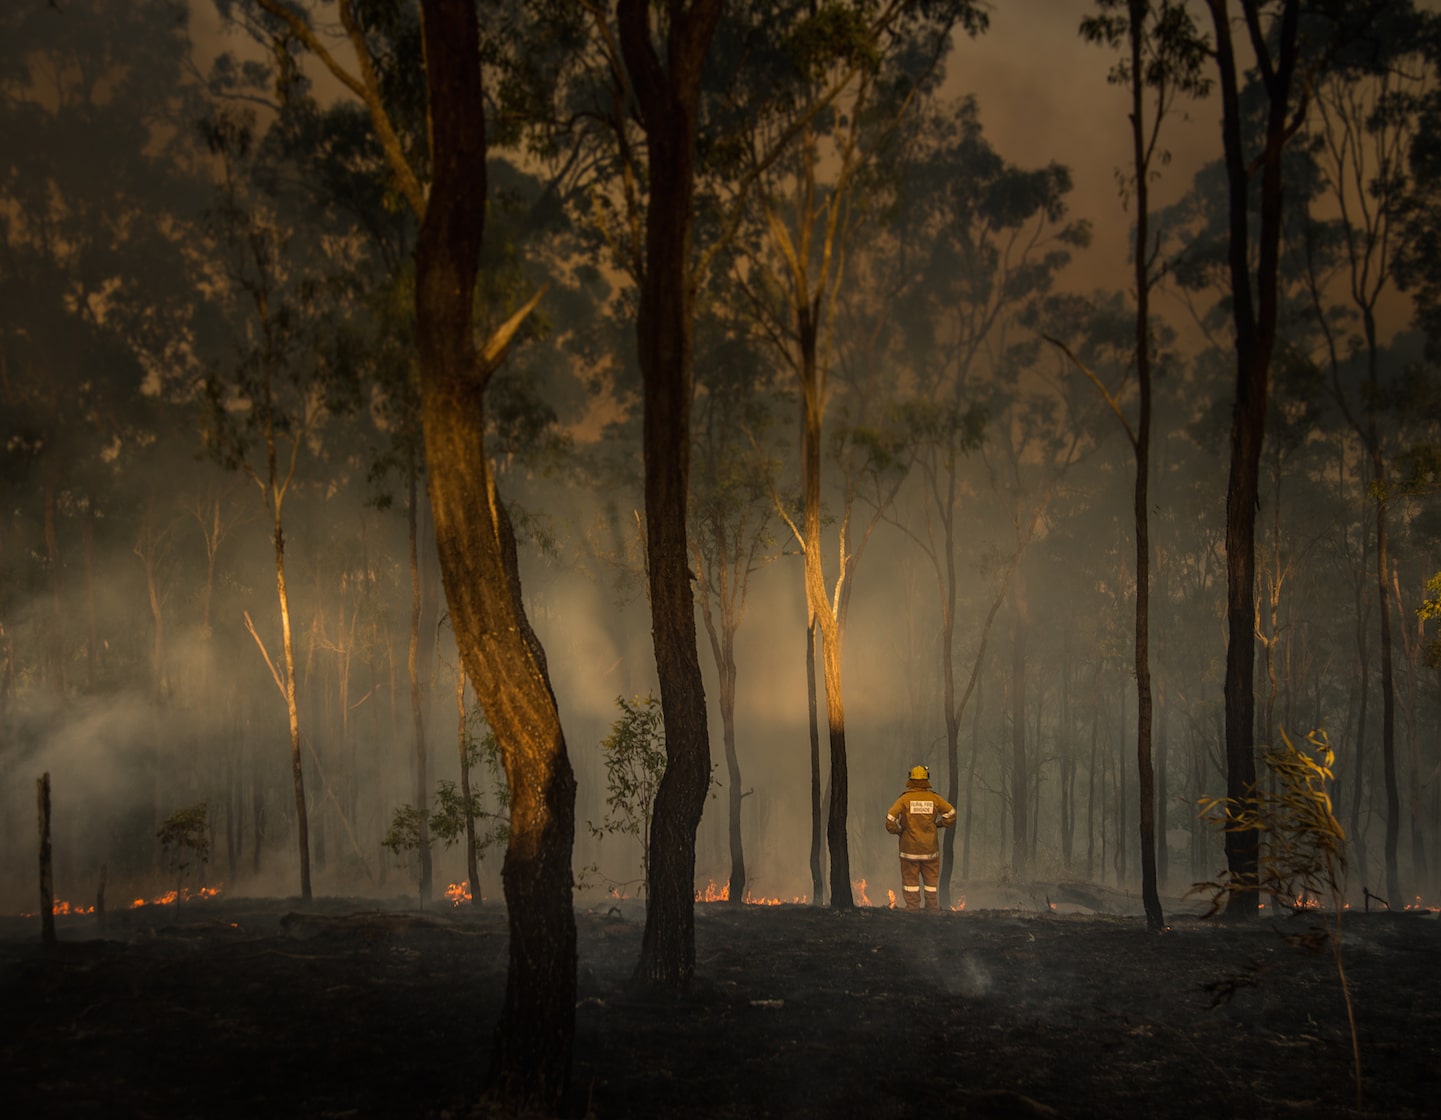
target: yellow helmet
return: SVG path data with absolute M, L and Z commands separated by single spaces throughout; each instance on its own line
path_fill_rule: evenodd
M 909 775 L 910 780 L 929 780 L 929 768 L 923 765 L 917 765 L 910 770 Z

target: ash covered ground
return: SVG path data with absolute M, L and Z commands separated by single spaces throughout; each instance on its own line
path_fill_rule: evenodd
M 1062 1116 L 1069 1117 L 1434 1117 L 1441 1113 L 1441 922 L 1435 913 L 1348 913 L 1342 957 L 1355 1009 L 1363 1076 L 1358 1108 L 1345 1001 L 1333 958 L 1300 947 L 1320 922 L 1314 914 L 1285 915 L 1240 927 L 1195 919 L 1196 902 L 1168 906 L 1169 933 L 1149 934 L 1133 900 L 1078 883 L 1016 889 L 969 888 L 966 912 L 925 916 L 872 907 L 844 913 L 804 906 L 697 905 L 697 984 L 684 998 L 637 991 L 629 984 L 644 924 L 639 903 L 578 909 L 579 981 L 573 1115 L 604 1117 Z M 102 937 L 92 917 L 59 920 L 60 946 L 42 951 L 37 918 L 0 920 L 0 1092 L 12 1117 L 465 1117 L 485 1114 L 478 1093 L 505 981 L 508 936 L 502 908 L 346 900 L 219 898 L 111 914 Z

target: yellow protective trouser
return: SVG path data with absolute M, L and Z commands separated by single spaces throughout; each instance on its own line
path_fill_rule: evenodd
M 931 911 L 939 911 L 938 884 L 941 858 L 937 855 L 929 859 L 900 858 L 903 892 L 906 910 L 919 910 L 921 906 L 922 883 L 924 883 L 925 909 Z

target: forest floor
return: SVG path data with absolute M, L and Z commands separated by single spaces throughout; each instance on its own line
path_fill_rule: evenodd
M 1197 920 L 1197 903 L 1168 908 L 1169 932 L 1149 934 L 1133 902 L 1089 885 L 1052 884 L 994 896 L 995 909 L 975 905 L 985 892 L 969 889 L 967 910 L 930 916 L 872 907 L 843 912 L 803 906 L 697 905 L 697 983 L 685 997 L 657 996 L 630 987 L 644 921 L 637 902 L 578 911 L 579 966 L 573 1114 L 600 1117 L 1064 1116 L 1069 1117 L 1434 1117 L 1441 1114 L 1441 919 L 1433 912 L 1346 914 L 1342 955 L 1360 1042 L 1363 1093 L 1358 1107 L 1346 1006 L 1334 958 L 1297 947 L 1319 923 L 1311 913 L 1239 925 Z M 60 918 L 58 947 L 41 949 L 38 918 L 0 920 L 0 1097 L 12 1117 L 463 1118 L 485 1115 L 478 1093 L 505 984 L 508 939 L 502 907 L 344 900 L 221 898 L 110 914 L 102 938 L 93 918 Z

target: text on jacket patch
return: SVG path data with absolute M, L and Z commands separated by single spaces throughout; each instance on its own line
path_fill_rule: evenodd
M 918 814 L 934 815 L 934 802 L 929 800 L 913 800 L 910 804 L 909 811 Z

